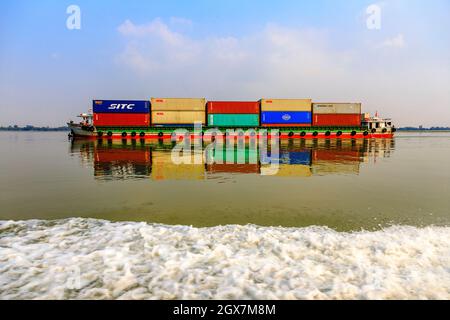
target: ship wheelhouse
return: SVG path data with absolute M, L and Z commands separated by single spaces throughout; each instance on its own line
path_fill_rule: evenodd
M 362 127 L 364 127 L 368 129 L 370 133 L 391 133 L 396 131 L 391 119 L 387 118 L 382 118 L 377 115 L 379 114 L 377 114 L 373 117 L 372 118 L 369 114 L 365 114 L 363 119 L 362 122 Z

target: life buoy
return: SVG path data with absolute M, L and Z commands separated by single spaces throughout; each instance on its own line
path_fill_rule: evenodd
M 370 130 L 372 131 L 370 132 L 375 133 L 376 131 L 376 129 L 374 128 Z
M 368 131 L 364 131 L 363 135 L 366 136 L 370 133 Z
M 315 130 L 313 133 L 313 136 L 317 136 L 318 134 L 317 130 L 316 132 Z
M 127 132 L 122 132 L 121 136 L 122 134 L 122 137 L 126 137 L 127 136 Z
M 98 137 L 102 137 L 103 136 L 103 132 L 101 131 L 100 130 L 97 134 Z
M 387 131 L 386 127 L 385 129 L 384 127 L 382 130 L 382 133 L 386 133 Z
M 331 132 L 330 131 L 326 131 L 325 134 L 325 136 L 330 136 Z
M 134 137 L 136 136 L 136 132 L 134 130 L 132 133 L 131 131 L 131 136 Z
M 145 132 L 140 132 L 139 136 L 142 137 L 146 136 L 145 135 Z
M 301 138 L 302 137 L 306 136 L 306 132 L 304 131 L 303 130 L 300 134 Z
M 107 134 L 107 136 L 111 137 L 113 135 L 112 131 L 108 131 Z
M 342 131 L 337 131 L 336 136 L 341 136 L 342 135 Z
M 295 134 L 291 131 L 291 132 L 288 133 L 288 136 L 291 137 Z
M 163 132 L 159 132 L 158 135 L 158 137 L 163 137 Z
M 351 134 L 351 136 L 354 136 L 358 133 L 356 131 L 352 131 Z

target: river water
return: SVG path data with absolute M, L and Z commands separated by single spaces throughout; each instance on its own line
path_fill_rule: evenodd
M 268 156 L 277 161 L 276 171 L 267 170 L 274 165 L 264 163 L 261 150 L 254 150 L 246 143 L 243 150 L 217 150 L 209 153 L 209 162 L 173 164 L 170 141 L 69 141 L 65 133 L 23 132 L 0 132 L 0 298 L 131 298 L 138 299 L 219 298 L 290 299 L 351 298 L 450 298 L 450 133 L 398 133 L 394 139 L 359 140 L 287 140 L 280 143 L 278 157 L 275 148 L 269 148 Z M 232 161 L 241 158 L 243 164 Z

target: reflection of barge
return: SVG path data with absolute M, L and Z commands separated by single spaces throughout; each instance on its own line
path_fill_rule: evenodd
M 82 141 L 74 140 L 72 144 L 72 151 L 80 154 L 82 160 L 86 163 L 92 163 L 95 178 L 103 180 L 114 180 L 151 178 L 153 180 L 193 180 L 212 179 L 230 174 L 236 175 L 247 174 L 260 174 L 269 169 L 270 165 L 264 164 L 259 161 L 261 155 L 257 154 L 258 163 L 247 163 L 253 152 L 245 149 L 243 156 L 247 161 L 243 163 L 227 163 L 227 159 L 235 161 L 238 157 L 236 148 L 231 156 L 227 150 L 213 154 L 213 161 L 209 163 L 174 164 L 171 157 L 172 143 L 166 142 L 150 143 L 131 140 L 114 140 L 109 142 L 104 140 L 92 141 Z M 318 175 L 353 174 L 359 174 L 360 164 L 379 157 L 389 157 L 394 145 L 394 139 L 376 139 L 372 140 L 362 139 L 345 140 L 333 139 L 318 139 L 314 140 L 282 140 L 280 144 L 279 167 L 275 175 L 279 177 L 308 177 Z
M 72 121 L 68 123 L 72 137 L 88 137 L 102 139 L 147 139 L 151 138 L 170 139 L 180 135 L 184 136 L 209 138 L 232 131 L 231 135 L 255 136 L 260 137 L 265 134 L 263 130 L 267 130 L 268 136 L 277 135 L 282 138 L 389 138 L 393 136 L 395 129 L 390 120 L 361 113 L 361 103 L 312 103 L 310 99 L 262 99 L 256 102 L 234 102 L 230 101 L 214 102 L 203 99 L 153 99 L 149 101 L 93 100 L 93 114 L 79 114 L 82 120 L 79 124 Z M 200 125 L 196 129 L 194 124 Z

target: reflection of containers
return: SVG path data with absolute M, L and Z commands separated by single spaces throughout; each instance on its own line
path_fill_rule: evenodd
M 344 126 L 359 127 L 361 124 L 361 114 L 313 114 L 313 123 L 312 121 L 313 126 L 337 126 L 346 127 Z
M 93 113 L 116 113 L 114 114 L 121 113 L 119 114 L 126 113 L 137 113 L 148 114 L 150 109 L 150 102 L 141 100 L 93 100 Z
M 205 111 L 206 99 L 204 98 L 151 98 L 151 107 L 152 111 Z
M 256 174 L 260 172 L 259 165 L 257 164 L 219 164 L 213 163 L 215 164 L 208 164 L 207 167 L 207 172 L 214 173 L 235 173 L 252 174 L 250 173 Z
M 281 124 L 279 125 L 302 126 L 309 126 L 311 123 L 311 112 L 301 111 L 262 111 L 261 114 L 261 122 L 262 126 L 271 125 L 276 125 Z
M 298 164 L 309 165 L 311 162 L 311 151 L 309 150 L 304 150 L 306 151 L 294 152 L 280 153 L 281 162 L 285 164 Z
M 309 177 L 312 175 L 310 166 L 304 165 L 298 165 L 280 164 L 278 167 L 278 171 L 271 171 L 275 169 L 276 168 L 269 166 L 271 165 L 262 165 L 261 168 L 261 174 L 265 174 L 274 173 L 273 176 L 282 177 Z
M 217 150 L 213 149 L 209 150 L 205 153 L 208 163 L 221 164 L 228 164 L 232 165 L 233 164 L 257 164 L 259 159 L 258 156 L 258 152 L 256 148 L 255 149 L 246 147 L 244 149 L 240 149 L 236 147 L 233 149 L 229 150 L 225 147 L 221 150 Z
M 194 122 L 200 122 L 205 125 L 205 111 L 152 111 L 152 125 L 163 125 L 167 126 L 174 125 L 194 125 Z
M 260 110 L 259 105 L 260 105 L 258 101 L 254 102 L 248 101 L 208 101 L 207 106 L 207 110 L 208 114 L 259 114 Z
M 168 151 L 152 151 L 152 180 L 200 180 L 204 179 L 204 174 L 205 168 L 204 164 L 194 164 L 194 156 L 183 157 L 179 157 L 186 161 L 191 161 L 188 163 L 177 164 L 172 161 L 172 153 L 169 149 Z
M 300 151 L 293 151 L 289 152 L 285 151 L 280 151 L 279 156 L 279 163 L 282 164 L 286 164 L 295 165 L 299 164 L 304 165 L 310 165 L 311 163 L 311 151 L 309 150 L 304 150 Z M 267 155 L 269 157 L 267 158 L 266 158 L 263 153 L 261 161 L 264 162 L 271 161 L 272 157 L 271 153 L 269 151 Z
M 313 103 L 312 106 L 312 110 L 313 114 L 361 114 L 361 103 Z
M 311 99 L 261 99 L 261 111 L 302 111 L 311 112 Z
M 151 170 L 151 153 L 150 149 L 144 148 L 140 149 L 122 148 L 115 148 L 99 147 L 94 150 L 94 175 L 96 178 L 118 180 L 126 179 L 132 176 L 134 178 L 140 178 L 149 177 Z
M 252 127 L 259 126 L 259 114 L 208 114 L 208 126 L 223 126 L 240 127 L 238 126 L 245 127 Z
M 337 149 L 325 150 L 317 149 L 312 151 L 312 158 L 313 162 L 318 161 L 326 161 L 349 162 L 360 162 L 362 154 L 360 151 L 354 150 L 335 150 Z
M 150 149 L 129 149 L 107 148 L 97 148 L 95 151 L 95 161 L 103 163 L 114 162 L 129 162 L 139 164 L 150 164 Z
M 347 162 L 343 163 L 328 161 L 314 161 L 312 165 L 312 173 L 315 175 L 325 175 L 344 174 L 342 175 L 349 174 L 359 174 L 360 162 Z
M 93 118 L 93 124 L 98 127 L 146 127 L 150 125 L 150 117 L 148 113 L 144 114 L 138 113 L 94 113 Z

